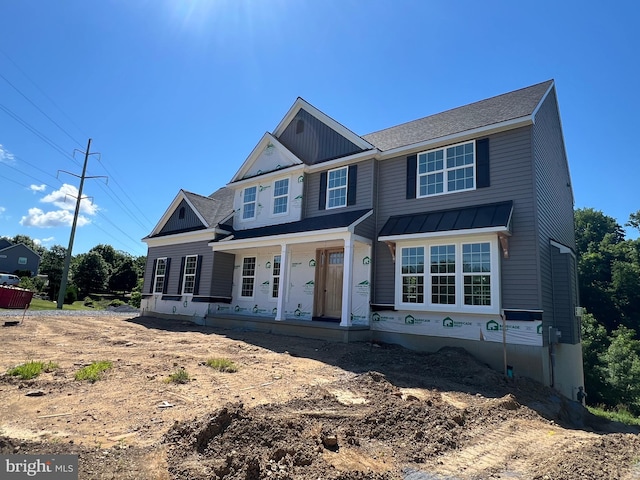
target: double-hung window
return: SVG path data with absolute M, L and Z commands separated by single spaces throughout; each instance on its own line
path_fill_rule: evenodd
M 167 259 L 165 258 L 158 258 L 156 262 L 155 279 L 155 283 L 153 291 L 155 293 L 164 293 L 164 287 L 166 279 L 166 275 Z
M 474 141 L 419 153 L 417 157 L 417 168 L 418 196 L 422 197 L 475 189 L 475 156 Z
M 421 245 L 414 245 L 399 247 L 401 261 L 398 267 L 397 308 L 440 311 L 490 313 L 499 312 L 499 274 L 497 237 L 476 236 L 465 240 L 444 241 L 430 240 Z
M 348 167 L 341 168 L 328 171 L 327 184 L 327 209 L 347 206 Z
M 240 296 L 243 297 L 253 297 L 254 295 L 255 278 L 256 270 L 256 257 L 244 257 L 242 267 L 241 289 Z
M 287 177 L 286 179 L 278 180 L 274 182 L 273 193 L 273 214 L 276 215 L 282 214 L 286 214 L 288 210 L 289 186 L 289 180 Z
M 280 275 L 281 269 L 281 255 L 276 255 L 273 260 L 272 275 L 272 287 L 271 298 L 278 298 L 279 294 Z
M 243 195 L 242 219 L 247 220 L 255 218 L 256 214 L 257 196 L 257 186 L 244 188 Z
M 197 266 L 197 255 L 192 255 L 185 258 L 184 274 L 183 279 L 183 294 L 194 294 Z

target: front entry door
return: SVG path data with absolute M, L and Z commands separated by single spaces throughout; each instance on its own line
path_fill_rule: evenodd
M 316 302 L 316 316 L 335 319 L 340 319 L 342 312 L 342 289 L 343 279 L 344 249 L 340 248 L 333 248 L 329 249 L 322 249 L 317 251 L 317 273 L 316 284 L 317 286 L 315 298 Z

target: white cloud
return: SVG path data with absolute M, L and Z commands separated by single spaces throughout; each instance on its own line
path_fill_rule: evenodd
M 0 218 L 2 218 L 4 213 L 6 210 L 6 208 L 1 206 L 0 207 Z
M 78 191 L 75 186 L 67 184 L 63 184 L 59 190 L 52 192 L 41 199 L 40 201 L 44 203 L 51 203 L 60 208 L 67 211 L 71 211 L 75 210 L 76 203 L 78 195 Z M 90 215 L 95 215 L 99 207 L 88 198 L 83 198 L 81 202 L 80 212 Z
M 44 192 L 46 189 L 46 185 L 44 184 L 40 185 L 36 185 L 32 184 L 31 186 L 30 184 L 30 190 L 34 192 Z
M 55 237 L 51 236 L 53 237 L 48 237 L 43 239 L 39 239 L 35 238 L 33 240 L 36 245 L 41 245 L 53 242 L 55 239 Z
M 0 145 L 0 163 L 4 163 L 11 164 L 15 163 L 15 159 L 14 155 L 10 152 L 1 144 Z
M 37 208 L 30 208 L 27 216 L 23 216 L 19 223 L 23 226 L 29 226 L 41 228 L 67 226 L 71 226 L 73 222 L 73 213 L 67 210 L 61 210 L 45 212 Z M 90 220 L 80 214 L 77 222 L 77 226 L 83 226 L 89 224 Z

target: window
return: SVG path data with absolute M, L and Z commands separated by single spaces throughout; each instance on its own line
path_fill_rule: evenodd
M 246 188 L 243 192 L 243 198 L 242 219 L 251 219 L 255 218 L 256 214 L 257 186 Z
M 271 298 L 278 298 L 279 294 L 279 289 L 281 266 L 281 255 L 276 255 L 273 260 L 272 277 L 273 277 L 272 286 L 272 291 Z
M 196 276 L 197 266 L 197 255 L 187 256 L 185 260 L 184 274 L 183 279 L 183 294 L 193 294 L 195 289 Z
M 347 185 L 348 167 L 328 171 L 327 192 L 327 209 L 341 207 L 345 206 L 347 203 Z
M 253 297 L 254 295 L 255 274 L 256 270 L 256 257 L 246 257 L 243 259 L 242 272 L 241 290 L 240 295 L 242 297 Z
M 499 311 L 499 289 L 498 246 L 497 237 L 490 238 L 485 235 L 465 238 L 465 240 L 438 242 L 432 241 L 423 245 L 410 245 L 399 249 L 401 261 L 397 271 L 398 279 L 396 298 L 399 307 L 439 311 L 460 311 L 494 313 Z M 425 273 L 425 252 L 428 252 L 428 269 Z M 425 296 L 425 283 L 427 292 Z
M 281 180 L 274 182 L 274 190 L 273 197 L 274 195 L 273 212 L 274 215 L 282 214 L 286 214 L 288 209 L 288 202 L 289 178 Z
M 402 248 L 402 265 L 401 269 L 402 279 L 402 303 L 417 303 L 422 304 L 424 301 L 424 247 Z
M 418 196 L 422 197 L 447 193 L 475 188 L 475 163 L 474 142 L 466 143 L 420 153 L 417 157 Z
M 18 260 L 18 264 L 21 265 L 27 265 L 28 259 L 27 261 L 27 257 L 19 257 Z
M 155 278 L 155 283 L 153 293 L 163 293 L 166 279 L 165 279 L 167 263 L 167 258 L 158 258 L 156 263 Z

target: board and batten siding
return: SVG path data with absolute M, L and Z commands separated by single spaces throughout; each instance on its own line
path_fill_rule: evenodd
M 383 161 L 379 164 L 377 214 L 378 231 L 391 216 L 449 209 L 513 200 L 512 235 L 509 239 L 509 258 L 501 258 L 502 307 L 506 309 L 541 309 L 538 271 L 537 244 L 535 229 L 535 194 L 531 140 L 531 127 L 523 127 L 489 136 L 490 170 L 490 187 L 424 198 L 406 199 L 406 156 Z M 395 296 L 395 270 L 391 254 L 386 244 L 382 242 L 375 242 L 373 304 L 393 304 Z
M 320 190 L 320 179 L 322 172 L 315 172 L 305 176 L 304 210 L 303 218 L 314 217 L 364 209 L 369 208 L 373 208 L 373 194 L 374 164 L 375 160 L 372 159 L 356 163 L 357 167 L 356 199 L 354 204 L 343 207 L 323 210 L 319 209 Z
M 305 163 L 309 165 L 341 157 L 360 152 L 362 149 L 308 113 L 304 109 L 300 109 L 296 115 L 278 139 L 286 147 Z
M 216 297 L 221 297 L 232 298 L 233 279 L 235 259 L 235 255 L 224 252 L 214 252 L 213 259 L 213 269 L 206 273 L 211 278 L 211 287 L 209 292 L 209 296 Z M 202 287 L 199 294 L 204 295 Z M 203 270 L 203 275 L 206 274 Z
M 182 200 L 163 227 L 160 232 L 160 234 L 167 234 L 176 232 L 180 232 L 206 228 L 205 226 L 185 200 Z M 180 212 L 183 207 L 184 209 L 184 218 L 180 219 Z
M 560 342 L 578 343 L 580 339 L 575 310 L 569 310 L 559 305 L 566 297 L 561 291 L 554 299 L 554 286 L 559 284 L 553 278 L 554 263 L 553 248 L 549 242 L 552 240 L 576 251 L 573 198 L 568 163 L 566 156 L 556 96 L 554 88 L 548 95 L 537 112 L 533 129 L 533 145 L 535 156 L 535 182 L 537 193 L 538 245 L 542 290 L 542 302 L 545 313 L 543 317 L 543 327 L 553 326 L 558 328 L 571 324 L 570 328 L 566 327 Z M 574 292 L 568 298 L 578 298 L 577 286 L 573 283 Z

